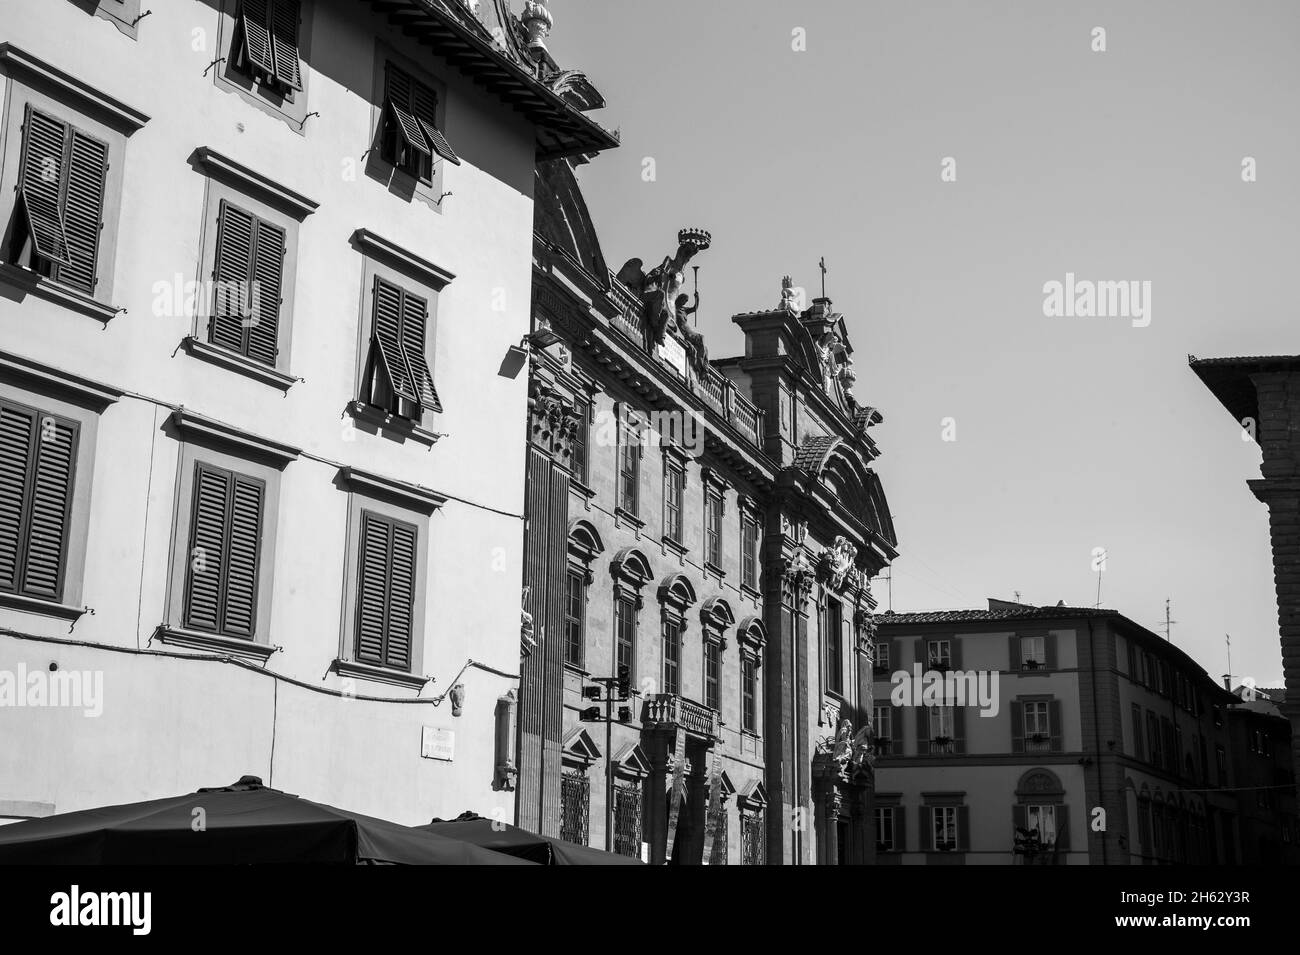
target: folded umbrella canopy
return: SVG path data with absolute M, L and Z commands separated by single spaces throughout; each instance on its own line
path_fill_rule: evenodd
M 537 835 L 526 830 L 500 821 L 490 820 L 472 813 L 466 813 L 453 821 L 436 820 L 415 830 L 464 841 L 469 844 L 544 865 L 641 865 L 639 859 L 574 844 L 562 839 Z
M 472 844 L 325 805 L 263 786 L 257 777 L 246 776 L 232 786 L 199 790 L 191 794 L 130 804 L 66 813 L 0 827 L 0 864 L 262 864 L 295 863 L 454 865 L 528 864 L 522 859 L 484 849 Z

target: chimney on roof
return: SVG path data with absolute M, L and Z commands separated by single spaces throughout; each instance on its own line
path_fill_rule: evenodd
M 1057 607 L 1066 607 L 1065 603 L 1062 598 L 1062 600 L 1058 600 Z
M 1222 677 L 1223 684 L 1225 689 L 1231 692 L 1231 674 L 1224 674 Z

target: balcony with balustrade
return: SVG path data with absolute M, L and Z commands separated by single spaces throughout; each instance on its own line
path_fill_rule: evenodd
M 721 739 L 720 715 L 716 710 L 676 694 L 661 693 L 647 696 L 643 723 L 654 729 L 682 729 L 694 735 L 709 740 Z

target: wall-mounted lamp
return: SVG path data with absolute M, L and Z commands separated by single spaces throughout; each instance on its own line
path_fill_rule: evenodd
M 539 318 L 536 329 L 524 337 L 524 341 L 539 349 L 545 349 L 559 341 L 560 337 L 553 330 L 548 319 L 544 318 Z

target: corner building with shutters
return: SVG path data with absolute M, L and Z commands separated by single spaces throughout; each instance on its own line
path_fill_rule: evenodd
M 580 79 L 560 73 L 543 46 L 551 15 L 533 3 L 522 20 L 501 0 L 174 0 L 6 0 L 0 31 L 0 727 L 0 823 L 226 785 L 248 773 L 279 789 L 411 825 L 467 810 L 511 817 L 515 795 L 509 732 L 518 682 L 525 446 L 501 439 L 501 424 L 525 417 L 528 376 L 507 360 L 529 329 L 535 164 L 616 146 L 616 139 L 586 115 Z
M 569 159 L 539 164 L 535 208 L 533 320 L 530 348 L 525 573 L 534 640 L 523 660 L 518 723 L 518 824 L 545 834 L 670 864 L 864 864 L 873 860 L 871 713 L 874 602 L 868 582 L 896 556 L 896 541 L 882 487 L 871 465 L 879 451 L 869 431 L 882 415 L 854 400 L 852 350 L 844 320 L 824 297 L 805 307 L 791 287 L 762 290 L 774 307 L 733 317 L 746 341 L 745 356 L 708 361 L 685 312 L 654 330 L 657 307 L 681 289 L 672 274 L 692 253 L 707 256 L 708 235 L 700 230 L 646 238 L 647 265 L 665 251 L 674 265 L 647 273 L 636 258 L 615 272 L 607 264 Z M 633 693 L 626 718 L 610 725 L 582 719 L 595 678 L 615 677 L 627 666 Z

